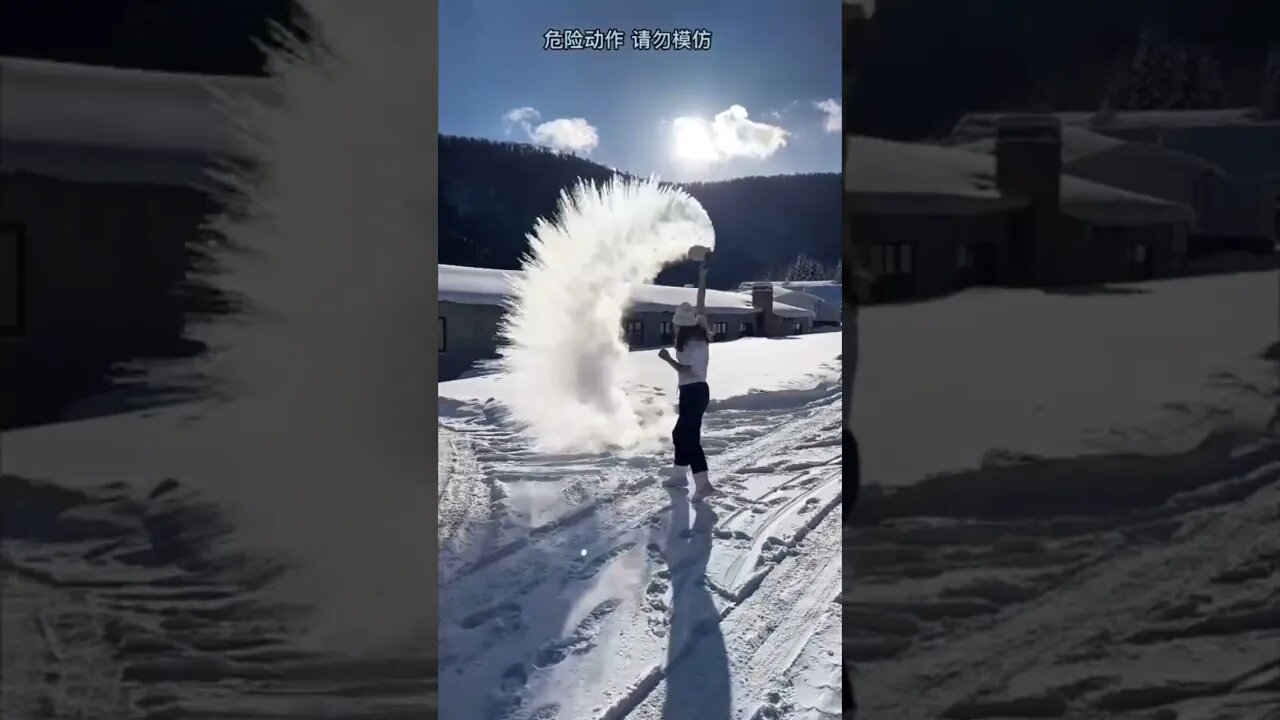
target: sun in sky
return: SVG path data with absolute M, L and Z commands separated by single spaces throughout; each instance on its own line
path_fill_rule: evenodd
M 673 152 L 677 160 L 694 163 L 713 162 L 721 158 L 721 154 L 717 149 L 712 129 L 709 124 L 699 118 L 687 117 L 679 117 L 672 122 Z
M 768 158 L 786 146 L 791 133 L 779 126 L 750 119 L 745 107 L 736 104 L 710 118 L 695 116 L 681 116 L 672 120 L 669 127 L 673 155 L 677 160 L 688 163 L 721 162 L 740 157 L 762 159 Z

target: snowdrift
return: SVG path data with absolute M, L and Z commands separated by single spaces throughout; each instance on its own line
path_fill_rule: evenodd
M 938 302 L 863 309 L 854 420 L 863 455 L 865 480 L 889 486 L 912 484 L 935 474 L 978 468 L 998 454 L 1062 457 L 1111 452 L 1172 453 L 1190 450 L 1215 431 L 1234 423 L 1260 427 L 1274 409 L 1275 363 L 1262 357 L 1280 327 L 1274 273 L 1249 274 L 1174 280 L 1113 288 L 1090 296 L 1048 294 L 1038 291 L 979 289 Z

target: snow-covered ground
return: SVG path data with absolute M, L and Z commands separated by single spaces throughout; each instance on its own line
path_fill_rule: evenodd
M 713 398 L 703 434 L 713 478 L 723 492 L 705 507 L 693 508 L 684 491 L 668 491 L 659 484 L 671 465 L 667 452 L 639 451 L 628 454 L 539 454 L 510 424 L 501 406 L 521 385 L 499 375 L 472 378 L 440 384 L 441 715 L 483 719 L 678 719 L 775 717 L 828 718 L 839 714 L 840 561 L 839 534 L 841 487 L 839 332 L 789 338 L 741 340 L 712 346 L 709 381 Z M 628 391 L 661 405 L 674 402 L 674 375 L 651 351 L 631 353 L 620 371 Z
M 1120 717 L 1213 720 L 1275 718 L 1280 701 L 1280 441 L 1265 428 L 1278 406 L 1276 367 L 1280 359 L 1280 301 L 1275 273 L 1254 273 L 1128 285 L 1089 295 L 1055 295 L 1032 291 L 980 290 L 933 303 L 864 309 L 855 417 L 867 486 L 855 511 L 860 521 L 845 537 L 844 641 L 865 718 L 932 718 Z
M 307 606 L 279 589 L 295 568 L 267 549 L 252 546 L 237 529 L 237 520 L 205 484 L 216 479 L 221 458 L 214 448 L 204 455 L 192 446 L 191 419 L 209 408 L 183 407 L 156 414 L 136 414 L 5 433 L 0 495 L 5 543 L 0 561 L 0 618 L 5 672 L 0 676 L 0 718 L 76 718 L 177 717 L 306 719 L 419 717 L 435 701 L 435 654 L 342 652 L 315 642 L 314 631 L 329 618 L 316 612 L 324 603 Z

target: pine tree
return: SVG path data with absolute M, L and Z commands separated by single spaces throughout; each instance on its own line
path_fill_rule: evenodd
M 796 259 L 787 270 L 783 279 L 785 281 L 814 281 L 825 280 L 827 273 L 821 262 L 802 253 Z
M 1211 50 L 1197 45 L 1188 52 L 1189 76 L 1193 78 L 1191 90 L 1189 96 L 1191 107 L 1206 109 L 1221 108 L 1227 105 L 1228 93 L 1221 68 Z
M 1152 25 L 1143 29 L 1139 37 L 1131 65 L 1124 82 L 1124 94 L 1115 98 L 1114 109 L 1127 110 L 1169 109 L 1189 106 L 1188 96 L 1189 82 L 1185 49 L 1173 41 L 1162 27 Z
M 1263 67 L 1258 105 L 1261 116 L 1268 119 L 1280 119 L 1280 42 L 1274 42 L 1270 47 Z

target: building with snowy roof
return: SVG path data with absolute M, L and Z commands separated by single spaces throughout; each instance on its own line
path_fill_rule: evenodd
M 188 75 L 3 57 L 0 65 L 0 277 L 23 280 L 4 283 L 0 319 L 10 337 L 0 342 L 0 360 L 9 379 L 1 421 L 6 426 L 35 417 L 19 408 L 48 404 L 44 399 L 74 392 L 81 380 L 98 382 L 110 362 L 177 339 L 183 319 L 176 289 L 188 272 L 191 247 L 200 241 L 202 223 L 212 208 L 204 187 L 211 163 L 238 155 L 237 144 L 216 106 L 220 98 L 254 97 L 268 103 L 275 97 L 266 80 Z
M 1019 286 L 1082 285 L 1155 277 L 1175 272 L 1185 264 L 1187 231 L 1196 218 L 1193 208 L 1186 204 L 1101 183 L 1064 173 L 1062 124 L 1050 116 L 1024 116 L 1002 119 L 991 152 L 889 141 L 857 136 L 846 138 L 846 224 L 873 279 L 870 291 L 875 301 L 937 295 L 975 284 L 1003 284 Z
M 496 357 L 498 353 L 498 331 L 511 292 L 512 282 L 520 277 L 521 271 L 441 265 L 438 269 L 439 379 L 443 381 L 456 378 L 471 369 L 479 361 Z M 815 313 L 810 310 L 774 301 L 772 285 L 761 284 L 749 295 L 708 289 L 705 300 L 716 341 L 726 341 L 748 336 L 777 336 L 807 333 L 812 329 Z M 696 302 L 696 288 L 640 284 L 633 287 L 630 305 L 619 331 L 631 347 L 636 349 L 669 345 L 674 339 L 671 315 L 681 302 Z
M 773 286 L 774 300 L 785 304 L 810 310 L 815 313 L 814 326 L 833 326 L 841 324 L 841 309 L 843 300 L 842 285 L 839 281 L 823 280 L 819 281 L 768 281 Z M 751 293 L 760 282 L 744 282 L 739 285 L 738 293 Z
M 1063 157 L 1068 173 L 1162 197 L 1171 197 L 1152 185 L 1185 185 L 1188 174 L 1198 171 L 1186 158 L 1194 158 L 1208 165 L 1195 190 L 1193 205 L 1199 217 L 1191 231 L 1196 244 L 1210 250 L 1217 246 L 1253 245 L 1269 250 L 1280 234 L 1280 121 L 1258 119 L 1253 108 L 1230 109 L 1067 112 L 1053 114 L 1064 126 L 1064 154 L 1071 143 L 1083 148 L 1080 139 L 1089 135 L 1126 143 L 1100 152 L 1091 152 L 1087 158 Z M 1003 113 L 973 113 L 960 118 L 951 134 L 957 144 L 992 140 Z

